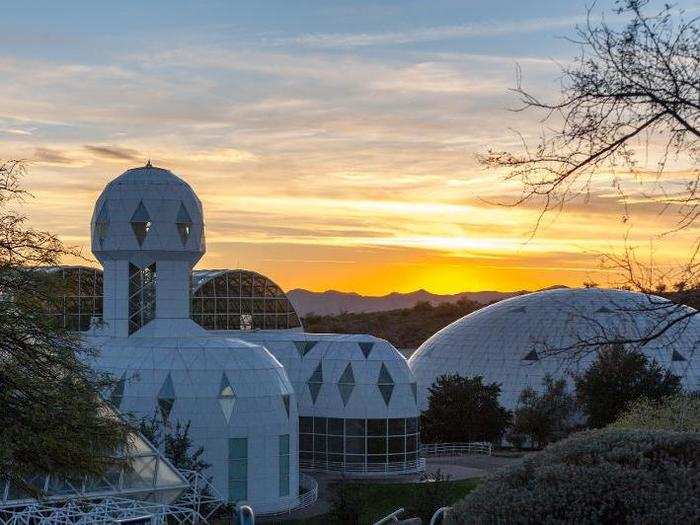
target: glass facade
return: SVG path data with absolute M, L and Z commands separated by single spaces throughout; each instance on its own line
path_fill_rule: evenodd
M 49 308 L 50 315 L 54 317 L 58 325 L 69 330 L 84 331 L 89 329 L 93 319 L 98 322 L 102 320 L 102 299 L 103 279 L 101 270 L 93 268 L 75 266 L 77 267 L 54 267 L 47 270 L 49 276 L 58 278 L 57 284 L 62 293 L 61 297 L 53 304 Z
M 225 271 L 193 271 L 193 289 L 191 309 L 192 319 L 206 329 L 213 330 L 230 330 L 285 329 L 301 327 L 301 323 L 297 314 L 284 292 L 271 280 L 255 272 L 243 270 L 229 270 Z
M 247 467 L 248 447 L 247 438 L 230 438 L 229 441 L 228 490 L 229 488 L 228 501 L 233 503 L 247 499 Z
M 417 418 L 363 419 L 350 419 L 315 417 L 299 417 L 299 448 L 300 462 L 303 466 L 328 470 L 362 471 L 381 470 L 387 466 L 402 470 L 411 468 L 411 464 L 418 460 L 419 438 L 419 422 Z
M 129 333 L 130 335 L 155 318 L 156 302 L 156 262 L 142 269 L 130 263 L 129 268 Z
M 279 496 L 288 496 L 290 491 L 289 486 L 290 453 L 289 434 L 279 435 Z

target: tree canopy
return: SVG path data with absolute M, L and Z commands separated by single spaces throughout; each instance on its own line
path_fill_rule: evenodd
M 597 358 L 586 371 L 574 378 L 577 402 L 587 417 L 589 427 L 600 428 L 610 424 L 634 402 L 642 398 L 657 400 L 677 393 L 681 390 L 679 377 L 666 370 L 637 351 L 626 349 L 622 344 L 614 344 L 602 348 L 598 353 Z
M 511 414 L 499 403 L 500 385 L 496 383 L 484 384 L 482 376 L 464 377 L 456 375 L 441 375 L 429 389 L 429 408 L 421 415 L 421 440 L 426 443 L 445 442 L 462 442 L 495 441 L 500 440 L 510 422 Z
M 32 229 L 27 224 L 27 217 L 16 211 L 27 194 L 20 186 L 19 179 L 23 172 L 23 164 L 16 162 L 0 163 L 0 472 L 26 490 L 34 490 L 22 480 L 34 475 L 51 474 L 70 479 L 88 475 L 101 475 L 113 462 L 113 452 L 125 443 L 129 427 L 101 408 L 100 392 L 112 384 L 110 377 L 93 372 L 84 359 L 92 352 L 81 344 L 77 335 L 57 325 L 53 317 L 45 313 L 60 297 L 60 283 L 53 281 L 48 273 L 36 270 L 37 266 L 55 265 L 67 251 L 57 237 L 47 232 Z

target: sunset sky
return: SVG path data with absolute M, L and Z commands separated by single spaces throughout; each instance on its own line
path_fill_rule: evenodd
M 525 87 L 543 96 L 557 96 L 560 64 L 569 61 L 578 49 L 565 39 L 584 18 L 587 1 L 342 1 L 74 2 L 3 1 L 0 40 L 0 159 L 21 158 L 31 161 L 24 184 L 35 196 L 25 207 L 33 226 L 57 232 L 67 244 L 81 246 L 89 256 L 89 223 L 93 204 L 106 182 L 128 169 L 150 160 L 188 180 L 204 203 L 209 248 L 198 268 L 243 267 L 265 273 L 286 289 L 339 290 L 373 294 L 424 289 L 440 293 L 489 289 L 508 290 L 595 281 L 605 284 L 612 276 L 598 270 L 596 252 L 620 250 L 625 241 L 654 249 L 661 264 L 681 263 L 698 229 L 662 237 L 678 219 L 673 209 L 659 216 L 659 207 L 644 201 L 651 188 L 623 174 L 629 199 L 630 220 L 622 222 L 624 209 L 605 172 L 595 178 L 590 199 L 572 202 L 560 215 L 550 215 L 532 240 L 528 240 L 539 211 L 537 204 L 514 208 L 494 204 L 519 195 L 520 187 L 476 165 L 475 154 L 489 147 L 517 147 L 515 128 L 530 140 L 540 132 L 536 114 L 510 112 L 517 102 L 507 90 L 514 85 L 516 63 L 521 65 Z M 681 158 L 670 167 L 669 185 L 680 184 L 685 166 Z M 610 17 L 610 2 L 599 2 L 596 8 Z

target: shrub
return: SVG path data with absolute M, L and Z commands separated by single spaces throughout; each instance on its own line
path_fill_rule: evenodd
M 481 375 L 470 378 L 457 375 L 442 375 L 429 389 L 429 409 L 422 414 L 421 423 L 421 438 L 425 443 L 450 442 L 496 441 L 501 439 L 511 419 L 511 413 L 499 404 L 500 387 L 499 383 L 484 384 Z
M 540 394 L 531 388 L 524 389 L 519 396 L 519 401 L 513 416 L 513 426 L 506 438 L 517 447 L 521 448 L 526 439 L 535 446 L 541 447 L 565 437 L 573 426 L 571 422 L 575 411 L 575 403 L 573 397 L 568 393 L 565 379 L 554 380 L 550 375 L 546 375 L 542 382 L 544 391 Z
M 520 523 L 635 523 L 700 523 L 700 508 L 697 504 L 697 495 L 700 488 L 700 434 L 662 431 L 604 429 L 578 433 L 547 448 L 487 480 L 455 506 L 455 522 L 461 524 Z
M 680 392 L 680 378 L 651 361 L 644 355 L 634 350 L 626 349 L 622 344 L 612 344 L 599 350 L 597 358 L 582 375 L 574 377 L 577 401 L 588 419 L 589 427 L 601 428 L 612 423 L 634 402 L 641 398 L 658 399 Z
M 677 395 L 664 398 L 659 401 L 641 399 L 634 403 L 616 422 L 610 425 L 614 428 L 634 428 L 656 430 L 667 430 L 689 432 L 700 432 L 700 395 Z

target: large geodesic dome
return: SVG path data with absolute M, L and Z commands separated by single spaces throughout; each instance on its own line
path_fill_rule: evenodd
M 601 344 L 617 340 L 648 339 L 652 335 L 661 334 L 643 343 L 631 345 L 681 378 L 685 388 L 695 390 L 700 388 L 700 315 L 692 315 L 695 310 L 675 304 L 664 298 L 627 291 L 592 288 L 588 289 L 557 289 L 518 296 L 487 306 L 456 321 L 438 332 L 419 347 L 409 360 L 409 364 L 418 382 L 421 407 L 427 409 L 428 388 L 442 375 L 483 376 L 484 381 L 501 383 L 501 403 L 507 408 L 515 407 L 520 394 L 527 386 L 539 390 L 546 374 L 570 380 L 572 374 L 586 369 L 595 358 L 595 350 Z

